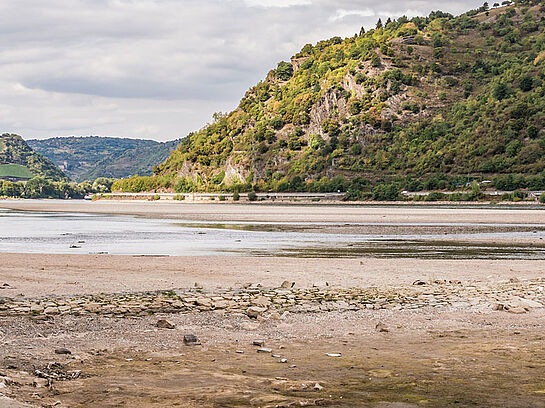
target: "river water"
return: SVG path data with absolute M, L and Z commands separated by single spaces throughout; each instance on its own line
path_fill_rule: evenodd
M 313 257 L 402 257 L 440 259 L 545 259 L 545 232 L 542 225 L 539 231 L 527 232 L 483 233 L 470 235 L 456 235 L 457 241 L 449 240 L 450 235 L 375 235 L 324 233 L 314 231 L 315 227 L 324 224 L 316 223 L 285 224 L 281 223 L 226 223 L 216 224 L 177 220 L 153 219 L 119 215 L 68 213 L 24 212 L 0 209 L 0 252 L 36 253 L 113 254 L 166 256 L 219 255 L 231 254 L 235 255 Z M 494 238 L 530 238 L 544 245 L 504 244 L 493 244 Z M 479 238 L 478 242 L 464 241 L 464 237 Z M 313 232 L 306 232 L 305 228 L 313 228 Z

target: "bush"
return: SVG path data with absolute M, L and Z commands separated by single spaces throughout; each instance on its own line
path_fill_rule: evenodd
M 235 191 L 233 194 L 233 201 L 239 201 L 240 197 L 240 195 L 238 191 Z
M 178 194 L 173 197 L 173 200 L 180 201 L 186 200 L 185 199 L 185 195 Z
M 226 201 L 226 197 L 222 195 L 219 196 L 219 201 Z
M 430 192 L 427 196 L 425 200 L 428 201 L 438 201 L 443 200 L 447 197 L 446 196 L 444 193 L 440 192 L 437 192 L 433 191 L 435 192 Z
M 545 204 L 545 193 L 542 193 L 539 198 L 539 202 Z
M 248 200 L 253 202 L 257 200 L 257 194 L 254 192 L 252 191 L 248 193 Z

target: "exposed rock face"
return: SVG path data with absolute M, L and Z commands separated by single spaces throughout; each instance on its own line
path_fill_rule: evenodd
M 310 116 L 309 134 L 318 134 L 327 139 L 330 137 L 322 129 L 323 122 L 327 120 L 336 109 L 341 117 L 347 114 L 347 106 L 346 101 L 339 90 L 335 89 L 330 89 L 321 97 L 311 111 Z
M 225 179 L 227 183 L 233 182 L 236 180 L 244 181 L 247 176 L 249 171 L 243 167 L 234 163 L 232 159 L 229 159 L 225 166 Z
M 310 57 L 307 56 L 303 56 L 305 57 L 293 57 L 291 58 L 291 62 L 293 69 L 294 72 L 298 71 L 303 63 Z

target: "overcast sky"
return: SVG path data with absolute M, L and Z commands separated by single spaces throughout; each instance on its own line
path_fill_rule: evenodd
M 169 140 L 182 137 L 206 124 L 215 111 L 231 111 L 249 87 L 257 83 L 279 60 L 287 60 L 306 44 L 336 36 L 352 36 L 362 25 L 367 29 L 373 26 L 378 18 L 423 15 L 438 9 L 456 14 L 481 5 L 481 1 L 463 0 L 455 2 L 386 0 L 380 1 L 352 0 L 49 0 L 0 0 L 0 132 L 18 133 L 26 139 L 74 135 L 98 135 Z

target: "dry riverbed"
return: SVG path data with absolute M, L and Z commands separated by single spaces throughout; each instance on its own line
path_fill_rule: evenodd
M 253 285 L 236 289 L 207 291 L 200 288 L 162 292 L 132 293 L 2 300 L 0 314 L 3 346 L 0 352 L 0 382 L 3 395 L 32 406 L 86 407 L 127 406 L 235 407 L 358 406 L 381 407 L 508 406 L 517 407 L 544 406 L 545 371 L 543 343 L 544 289 L 545 279 L 511 279 L 494 283 L 478 281 L 416 281 L 409 285 L 386 288 L 297 288 L 289 281 L 274 289 Z
M 179 257 L 0 253 L 0 407 L 291 407 L 312 406 L 393 408 L 444 407 L 545 407 L 545 276 L 544 261 L 528 259 L 425 259 L 401 257 L 388 259 L 357 257 L 352 259 L 231 256 L 193 256 Z M 460 236 L 461 241 L 472 241 L 472 235 L 517 231 L 530 233 L 517 245 L 540 246 L 539 236 L 545 224 L 545 211 L 526 209 L 359 207 L 309 206 L 273 206 L 154 203 L 79 203 L 23 201 L 4 205 L 19 210 L 104 212 L 207 222 L 247 222 L 336 223 L 312 232 L 334 232 L 402 234 L 449 233 Z

